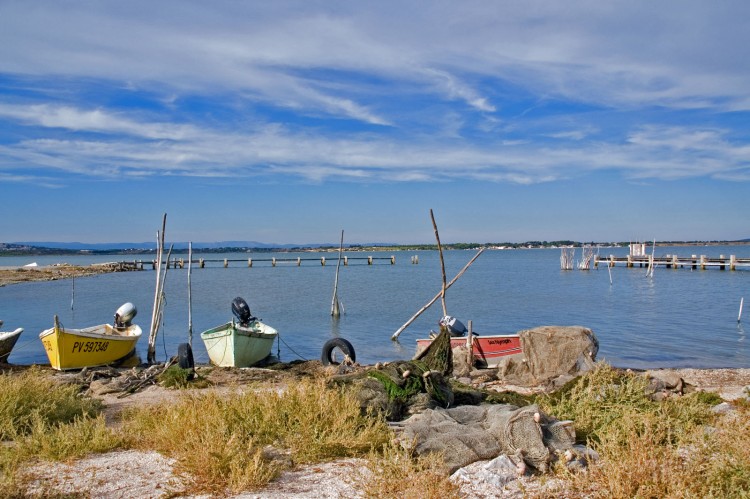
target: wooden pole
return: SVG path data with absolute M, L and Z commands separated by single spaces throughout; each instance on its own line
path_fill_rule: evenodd
M 440 241 L 438 230 L 432 209 L 430 209 L 430 214 L 434 230 L 438 248 L 441 266 L 442 280 L 441 302 L 444 316 L 448 315 L 445 296 L 445 292 L 447 288 L 446 283 L 446 278 L 444 260 L 443 256 L 442 247 Z
M 154 332 L 153 343 L 153 352 L 148 353 L 153 355 L 153 360 L 155 363 L 155 342 L 158 330 L 162 322 L 163 313 L 164 293 L 164 287 L 169 267 L 167 264 L 161 277 L 161 282 L 159 286 L 160 293 L 159 293 L 157 321 L 156 322 L 156 328 Z M 168 261 L 173 249 L 173 245 L 170 245 L 167 255 L 167 261 Z M 149 350 L 152 348 L 150 343 Z
M 162 228 L 161 232 L 157 231 L 157 267 L 154 303 L 152 311 L 152 315 L 149 338 L 147 361 L 151 365 L 155 360 L 155 346 L 156 332 L 158 329 L 158 323 L 157 319 L 158 315 L 159 298 L 161 293 L 160 287 L 162 259 L 164 243 L 164 235 L 167 215 L 166 212 L 163 216 Z
M 339 273 L 342 257 L 343 247 L 344 229 L 341 232 L 341 238 L 339 252 L 339 256 L 337 264 L 333 294 L 331 308 L 331 315 L 336 318 L 340 317 L 340 309 L 339 302 L 337 294 L 337 290 L 339 277 Z
M 742 297 L 741 300 L 740 304 L 738 317 L 737 322 L 739 323 L 741 322 L 741 318 L 743 307 L 744 301 L 744 297 Z
M 191 285 L 192 251 L 192 243 L 189 241 L 188 271 L 188 343 L 192 349 L 192 345 L 193 329 L 192 324 L 192 300 Z
M 399 335 L 415 320 L 436 301 L 440 298 L 443 293 L 442 289 L 436 296 L 423 307 L 392 335 L 391 339 L 396 341 Z M 446 286 L 445 289 L 450 288 L 463 274 L 469 267 L 481 254 L 485 250 L 482 247 L 477 253 L 463 268 Z
M 467 341 L 468 353 L 467 362 L 468 366 L 472 367 L 474 366 L 473 343 L 473 327 L 472 320 L 468 320 L 468 337 Z

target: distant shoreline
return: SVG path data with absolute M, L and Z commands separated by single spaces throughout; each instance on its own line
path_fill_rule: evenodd
M 36 256 L 95 255 L 103 256 L 110 255 L 126 256 L 131 255 L 155 255 L 155 248 L 107 249 L 69 249 L 44 246 L 24 246 L 0 242 L 0 257 Z M 528 241 L 521 243 L 456 243 L 442 244 L 443 250 L 476 250 L 482 248 L 493 250 L 524 249 L 552 249 L 566 247 L 596 246 L 601 247 L 627 247 L 631 242 L 580 242 L 579 241 Z M 339 245 L 318 245 L 320 246 L 278 247 L 260 247 L 238 246 L 216 247 L 193 247 L 193 252 L 206 254 L 227 253 L 280 253 L 303 252 L 339 252 Z M 422 251 L 430 251 L 438 249 L 436 244 L 372 245 L 344 245 L 343 250 L 347 252 Z M 750 240 L 739 240 L 737 241 L 658 241 L 654 244 L 659 247 L 742 246 L 750 245 Z M 188 254 L 186 243 L 175 243 L 172 254 Z M 642 242 L 648 246 L 654 242 Z M 116 246 L 121 243 L 111 243 Z

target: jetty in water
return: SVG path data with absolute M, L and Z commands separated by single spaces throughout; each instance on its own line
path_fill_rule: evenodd
M 750 258 L 738 258 L 734 255 L 727 256 L 723 255 L 719 255 L 719 257 L 709 257 L 705 255 L 692 255 L 689 257 L 681 257 L 677 255 L 668 255 L 660 257 L 641 255 L 630 255 L 619 257 L 612 255 L 606 257 L 596 256 L 594 260 L 594 266 L 597 267 L 601 264 L 611 267 L 618 265 L 624 265 L 627 267 L 637 267 L 644 268 L 660 266 L 673 269 L 684 268 L 688 268 L 692 270 L 705 270 L 709 268 L 717 268 L 721 270 L 729 269 L 733 271 L 739 268 L 750 268 Z
M 270 258 L 225 259 L 209 259 L 203 258 L 190 260 L 182 258 L 171 258 L 161 263 L 170 268 L 181 269 L 186 268 L 189 263 L 200 268 L 220 266 L 227 268 L 232 264 L 240 263 L 244 267 L 250 268 L 259 263 L 275 267 L 281 265 L 301 267 L 304 262 L 314 262 L 324 266 L 331 260 L 324 257 L 309 257 L 281 258 L 274 257 Z M 350 262 L 358 262 L 369 265 L 374 265 L 380 263 L 395 265 L 396 261 L 395 255 L 381 257 L 367 256 L 356 257 L 343 256 L 341 260 L 343 265 L 348 266 Z M 147 268 L 157 269 L 157 260 L 145 261 L 139 260 L 127 262 L 117 262 L 123 269 L 132 270 L 143 270 Z M 413 255 L 409 262 L 415 265 L 419 263 L 418 255 Z M 338 258 L 331 259 L 336 263 Z

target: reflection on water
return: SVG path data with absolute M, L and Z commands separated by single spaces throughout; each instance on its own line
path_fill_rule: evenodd
M 560 271 L 560 250 L 486 251 L 446 293 L 447 310 L 479 334 L 508 333 L 542 325 L 581 325 L 593 329 L 600 342 L 600 357 L 615 365 L 639 368 L 679 366 L 702 367 L 747 367 L 750 363 L 743 323 L 737 323 L 737 301 L 748 292 L 750 270 L 727 271 L 656 268 L 653 278 L 645 278 L 645 268 L 605 267 L 588 271 Z M 416 340 L 436 328 L 442 312 L 439 300 L 409 326 L 395 343 L 390 336 L 441 290 L 441 274 L 437 252 L 400 252 L 394 266 L 384 260 L 368 266 L 364 260 L 352 260 L 340 269 L 338 296 L 346 306 L 338 320 L 329 315 L 336 266 L 311 263 L 273 266 L 258 259 L 251 269 L 239 263 L 193 268 L 191 280 L 195 362 L 209 362 L 199 333 L 232 319 L 231 302 L 236 295 L 245 298 L 254 314 L 279 331 L 278 355 L 282 361 L 320 358 L 322 345 L 332 337 L 344 337 L 354 345 L 358 361 L 365 364 L 413 357 Z M 51 326 L 55 313 L 71 328 L 111 322 L 116 309 L 125 302 L 134 302 L 140 312 L 135 320 L 145 331 L 137 349 L 145 360 L 154 288 L 154 271 L 148 271 L 117 273 L 70 280 L 17 284 L 0 288 L 0 319 L 5 320 L 4 329 L 26 328 L 9 360 L 15 363 L 47 363 L 38 333 Z M 162 360 L 176 354 L 177 345 L 188 340 L 187 270 L 170 269 L 167 277 L 164 323 L 157 340 L 157 359 Z M 665 249 L 669 253 L 735 254 L 747 258 L 750 247 Z M 473 251 L 446 251 L 446 274 L 453 277 L 472 257 Z M 37 258 L 40 265 L 61 262 L 87 264 L 99 257 L 77 262 L 74 257 L 44 257 Z M 248 259 L 249 254 L 210 256 L 214 259 Z M 627 250 L 607 248 L 602 254 L 624 255 Z M 0 266 L 19 265 L 11 259 L 0 261 Z M 409 263 L 415 253 L 419 254 L 419 264 Z

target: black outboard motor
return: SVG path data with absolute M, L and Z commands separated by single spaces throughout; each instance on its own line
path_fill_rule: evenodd
M 450 316 L 445 316 L 439 320 L 439 326 L 447 328 L 449 332 L 452 337 L 459 337 L 464 335 L 468 331 L 464 324 L 454 317 Z
M 241 326 L 245 327 L 252 321 L 256 319 L 256 318 L 252 316 L 250 309 L 248 305 L 244 299 L 240 297 L 236 297 L 232 302 L 232 311 L 234 315 L 238 320 Z

